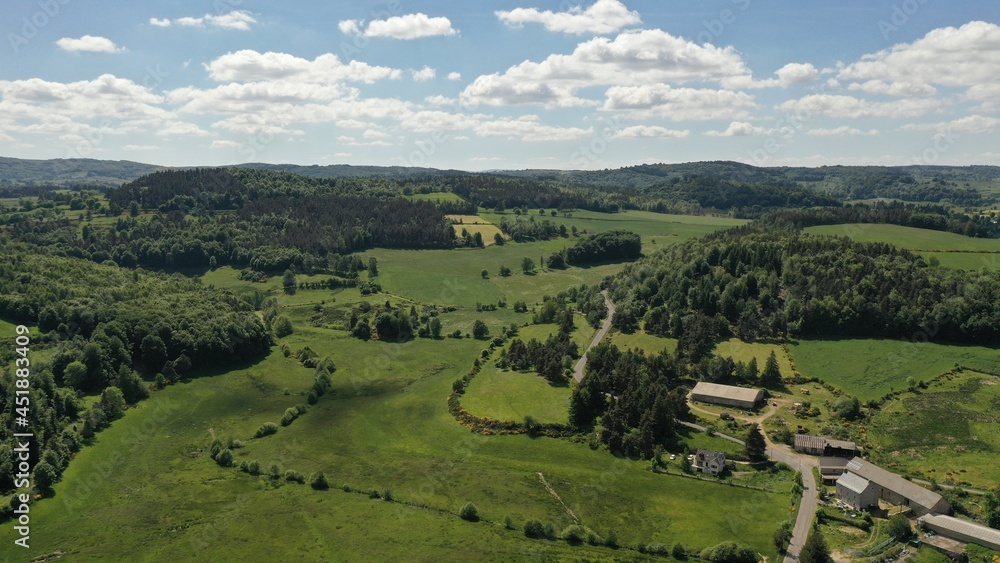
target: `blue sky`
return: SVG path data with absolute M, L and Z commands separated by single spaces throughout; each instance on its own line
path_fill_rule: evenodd
M 0 19 L 0 155 L 27 158 L 123 159 L 170 165 L 219 165 L 248 162 L 433 166 L 469 170 L 535 168 L 611 168 L 646 163 L 729 159 L 761 165 L 900 164 L 1000 164 L 1000 9 L 994 0 L 845 0 L 824 3 L 769 0 L 599 0 L 456 2 L 403 0 L 375 2 L 245 0 L 173 1 L 27 0 L 2 4 Z

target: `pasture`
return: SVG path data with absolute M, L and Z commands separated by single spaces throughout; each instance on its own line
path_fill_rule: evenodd
M 872 446 L 873 459 L 894 471 L 946 483 L 964 484 L 983 489 L 991 488 L 1000 482 L 1000 467 L 996 462 L 1000 444 L 1000 378 L 970 371 L 962 371 L 949 374 L 931 384 L 928 389 L 905 392 L 882 408 L 873 418 L 869 426 L 868 439 Z
M 462 232 L 465 231 L 471 234 L 479 233 L 482 237 L 485 246 L 490 246 L 495 244 L 495 235 L 504 236 L 499 227 L 477 215 L 446 215 L 446 218 L 453 222 L 453 226 L 456 236 L 462 236 Z
M 864 401 L 880 398 L 893 391 L 906 388 L 911 377 L 917 382 L 930 380 L 958 364 L 993 373 L 1000 373 L 1000 351 L 996 348 L 944 344 L 933 342 L 908 342 L 900 340 L 846 339 L 803 340 L 790 343 L 791 356 L 804 377 L 816 377 Z
M 837 236 L 847 236 L 861 242 L 884 242 L 906 249 L 924 251 L 1000 252 L 1000 239 L 984 239 L 967 237 L 954 233 L 886 224 L 841 224 L 809 227 L 803 230 L 807 233 Z

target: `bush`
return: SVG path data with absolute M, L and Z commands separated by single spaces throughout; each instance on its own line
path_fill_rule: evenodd
M 329 484 L 323 472 L 321 471 L 313 474 L 310 478 L 310 485 L 313 489 L 320 490 L 325 490 L 329 488 Z
M 382 494 L 382 499 L 388 502 L 392 502 L 394 500 L 392 488 L 385 488 Z
M 560 535 L 561 539 L 562 539 L 573 545 L 577 545 L 583 542 L 586 537 L 586 532 L 581 526 L 574 524 L 564 529 Z
M 230 449 L 227 448 L 220 451 L 215 458 L 216 462 L 223 467 L 231 467 L 234 461 L 234 457 Z
M 671 554 L 673 558 L 681 561 L 687 559 L 687 552 L 684 546 L 679 542 L 673 546 Z
M 305 477 L 300 473 L 296 471 L 292 470 L 287 470 L 285 473 L 285 480 L 289 482 L 293 482 L 301 484 L 305 484 Z
M 619 546 L 616 533 L 614 530 L 610 530 L 607 535 L 604 542 L 606 546 L 616 550 Z
M 901 514 L 896 514 L 889 519 L 888 523 L 887 532 L 897 541 L 904 541 L 909 539 L 912 535 L 912 530 L 909 520 Z
M 271 435 L 277 433 L 278 427 L 276 424 L 269 422 L 263 424 L 255 431 L 254 438 L 259 438 Z
M 256 476 L 261 475 L 262 471 L 258 460 L 253 460 L 248 464 L 247 473 Z
M 475 522 L 479 520 L 478 511 L 477 507 L 471 502 L 469 502 L 462 506 L 459 512 L 459 516 L 463 519 L 471 522 Z
M 753 548 L 743 544 L 739 544 L 733 541 L 726 541 L 704 550 L 700 554 L 701 558 L 716 563 L 757 563 L 756 553 Z
M 272 326 L 276 337 L 281 338 L 289 335 L 293 333 L 293 326 L 290 320 L 286 315 L 282 314 L 275 318 Z
M 281 420 L 281 425 L 286 426 L 290 425 L 299 415 L 299 411 L 293 407 L 289 407 L 285 412 Z
M 540 521 L 534 520 L 527 520 L 523 527 L 524 535 L 529 538 L 538 539 L 544 537 L 544 528 Z
M 511 517 L 507 516 L 504 521 L 504 525 L 505 529 L 509 530 L 513 530 L 516 529 L 513 521 Z

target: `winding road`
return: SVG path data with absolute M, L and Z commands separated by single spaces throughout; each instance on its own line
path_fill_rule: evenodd
M 801 473 L 804 491 L 792 533 L 792 537 L 785 555 L 784 563 L 797 563 L 802 548 L 811 528 L 818 505 L 818 490 L 813 471 L 813 467 L 818 467 L 818 458 L 811 456 L 797 453 L 786 445 L 774 444 L 764 433 L 768 453 L 771 460 L 784 463 Z M 574 367 L 574 379 L 579 383 L 583 378 L 588 352 L 605 338 L 611 327 L 611 320 L 616 310 L 605 290 L 601 292 L 609 313 L 585 351 Z M 677 420 L 679 424 L 698 430 L 705 431 L 705 427 L 693 423 Z M 721 437 L 743 445 L 742 440 L 720 433 L 716 434 Z M 777 411 L 773 410 L 766 415 L 751 422 L 759 423 Z
M 602 324 L 601 328 L 597 332 L 584 353 L 574 367 L 574 379 L 579 383 L 583 378 L 587 357 L 587 353 L 602 340 L 607 334 L 611 327 L 612 318 L 615 312 L 615 307 L 608 297 L 606 288 L 600 293 L 604 298 L 608 313 Z

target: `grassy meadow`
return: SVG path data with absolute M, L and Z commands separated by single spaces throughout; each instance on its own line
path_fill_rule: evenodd
M 515 314 L 511 307 L 480 313 L 474 305 L 520 300 L 533 304 L 572 285 L 592 284 L 622 268 L 619 264 L 522 274 L 518 265 L 525 255 L 535 259 L 574 243 L 570 239 L 449 251 L 370 250 L 381 270 L 377 280 L 387 293 L 364 297 L 355 289 L 281 292 L 279 276 L 260 284 L 237 280 L 238 272 L 228 267 L 197 273 L 205 283 L 240 293 L 258 290 L 273 293 L 295 327 L 264 359 L 220 373 L 203 373 L 157 392 L 101 433 L 72 462 L 52 496 L 32 507 L 32 556 L 68 558 L 75 561 L 288 559 L 295 560 L 472 560 L 477 559 L 614 560 L 639 556 L 633 549 L 639 542 L 702 548 L 735 538 L 773 559 L 772 532 L 788 517 L 787 495 L 651 473 L 648 462 L 617 458 L 582 441 L 518 436 L 481 436 L 458 424 L 446 408 L 453 381 L 465 374 L 487 343 L 470 338 L 417 339 L 403 343 L 363 341 L 348 336 L 342 320 L 360 302 L 397 307 L 439 305 L 444 332 L 469 331 L 475 319 L 483 319 L 492 332 L 512 323 L 522 325 L 520 338 L 543 338 L 553 326 L 530 325 L 530 313 Z M 552 387 L 536 374 L 499 373 L 488 365 L 471 385 L 462 405 L 477 415 L 564 421 L 570 388 Z M 266 422 L 278 422 L 286 409 L 304 403 L 315 373 L 281 352 L 280 344 L 295 350 L 307 346 L 337 363 L 332 390 L 276 435 L 253 439 L 254 430 Z M 655 214 L 581 214 L 589 229 L 630 228 L 641 222 L 646 237 L 704 233 L 726 225 L 725 219 L 663 217 L 658 230 Z M 265 471 L 272 465 L 306 475 L 322 470 L 332 486 L 326 491 L 217 466 L 208 455 L 212 438 L 242 439 L 246 446 L 233 451 L 237 462 L 258 460 Z M 551 524 L 557 533 L 577 520 L 601 536 L 615 530 L 622 550 L 525 538 L 520 528 L 527 518 Z M 456 515 L 467 501 L 477 504 L 481 522 L 465 522 Z M 574 336 L 583 347 L 594 333 L 580 318 Z M 391 492 L 393 502 L 369 498 L 370 491 Z M 516 271 L 506 279 L 496 273 L 502 263 Z M 0 559 L 11 558 L 9 543 L 0 549 Z M 705 506 L 728 506 L 727 510 L 704 510 Z M 508 517 L 516 529 L 503 528 Z
M 908 342 L 900 340 L 851 339 L 804 340 L 790 343 L 791 354 L 803 376 L 816 377 L 864 401 L 879 398 L 893 391 L 906 388 L 908 378 L 913 378 L 916 382 L 929 380 L 952 368 L 957 364 L 993 373 L 1000 373 L 1000 350 L 995 347 L 964 346 L 927 342 Z
M 1000 482 L 1000 468 L 996 463 L 1000 443 L 1000 378 L 969 371 L 948 374 L 931 384 L 929 388 L 905 392 L 882 408 L 874 417 L 869 427 L 868 440 L 872 445 L 874 459 L 895 471 L 947 483 L 959 483 L 981 488 L 991 488 Z

